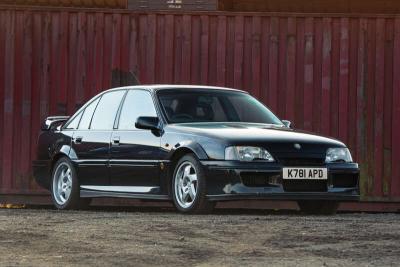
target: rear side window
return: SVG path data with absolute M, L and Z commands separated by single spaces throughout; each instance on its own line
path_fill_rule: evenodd
M 82 111 L 72 119 L 65 127 L 65 129 L 77 129 L 79 123 L 83 113 L 83 111 Z
M 103 95 L 99 103 L 93 116 L 92 122 L 90 128 L 96 130 L 109 130 L 113 129 L 116 114 L 120 105 L 122 98 L 126 91 L 124 90 L 115 91 L 109 92 Z
M 138 117 L 145 116 L 156 117 L 157 115 L 152 98 L 149 92 L 142 90 L 130 90 L 127 95 L 124 102 L 121 112 L 118 129 L 124 130 L 128 130 L 135 129 L 135 123 Z
M 82 129 L 83 130 L 88 129 L 93 115 L 94 110 L 95 110 L 100 98 L 98 98 L 95 100 L 86 107 L 83 113 L 82 118 L 80 121 L 78 129 Z

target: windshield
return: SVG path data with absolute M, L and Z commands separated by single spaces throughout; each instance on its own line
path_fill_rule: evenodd
M 182 123 L 205 122 L 242 122 L 255 123 L 283 125 L 281 121 L 267 108 L 257 100 L 251 96 L 245 93 L 235 91 L 206 89 L 165 89 L 159 91 L 157 95 L 169 123 Z

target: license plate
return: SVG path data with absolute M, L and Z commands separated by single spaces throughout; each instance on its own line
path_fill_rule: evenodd
M 319 180 L 327 180 L 328 176 L 327 168 L 283 168 L 283 179 L 300 179 Z

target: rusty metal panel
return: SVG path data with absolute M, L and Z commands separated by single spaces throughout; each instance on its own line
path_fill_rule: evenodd
M 400 74 L 400 18 L 392 16 L 378 16 L 314 15 L 222 13 L 166 13 L 148 14 L 123 11 L 49 10 L 1 8 L 0 13 L 0 193 L 33 194 L 43 192 L 33 181 L 30 164 L 35 157 L 36 142 L 41 121 L 47 116 L 71 114 L 88 99 L 97 93 L 113 86 L 141 83 L 162 83 L 224 85 L 246 90 L 263 101 L 282 118 L 292 120 L 296 127 L 339 138 L 348 144 L 355 158 L 361 165 L 361 187 L 364 200 L 375 201 L 400 201 Z

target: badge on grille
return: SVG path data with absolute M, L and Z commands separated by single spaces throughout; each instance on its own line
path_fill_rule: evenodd
M 301 149 L 301 145 L 297 143 L 293 145 L 295 146 L 294 147 L 299 150 Z

